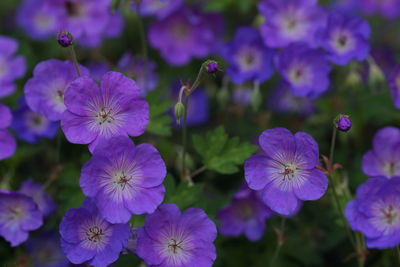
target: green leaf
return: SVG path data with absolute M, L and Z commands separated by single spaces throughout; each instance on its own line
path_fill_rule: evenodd
M 201 136 L 197 135 L 193 136 L 193 142 L 195 150 L 202 158 L 203 164 L 209 169 L 222 174 L 232 174 L 238 172 L 238 166 L 243 164 L 245 160 L 255 152 L 257 147 L 247 142 L 241 143 L 238 137 L 229 138 L 225 131 L 224 127 L 221 126 L 213 131 L 208 132 L 205 136 Z
M 161 90 L 156 90 L 149 93 L 146 98 L 149 104 L 150 108 L 150 121 L 147 127 L 147 131 L 150 133 L 161 136 L 171 136 L 171 117 L 167 113 L 169 109 L 173 106 L 171 101 L 166 99 L 161 96 Z

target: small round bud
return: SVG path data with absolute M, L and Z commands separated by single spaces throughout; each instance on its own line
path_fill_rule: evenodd
M 176 118 L 176 121 L 178 125 L 180 124 L 180 120 L 184 115 L 185 109 L 184 105 L 180 102 L 179 102 L 175 105 L 174 109 L 174 113 Z
M 219 66 L 217 62 L 212 60 L 210 60 L 207 64 L 207 72 L 211 74 L 216 73 L 218 70 Z
M 60 31 L 57 37 L 57 40 L 59 44 L 63 47 L 68 47 L 72 45 L 74 39 L 70 32 L 63 30 L 64 31 Z
M 335 120 L 335 124 L 338 130 L 339 129 L 340 131 L 347 132 L 352 127 L 352 123 L 348 115 L 339 114 Z

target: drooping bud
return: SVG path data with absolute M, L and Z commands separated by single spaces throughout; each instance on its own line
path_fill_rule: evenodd
M 335 119 L 335 124 L 338 130 L 345 132 L 346 132 L 351 129 L 352 125 L 352 123 L 348 115 L 339 114 Z
M 385 82 L 385 76 L 383 72 L 380 67 L 376 64 L 374 60 L 370 59 L 372 60 L 367 61 L 369 62 L 369 72 L 368 81 L 370 85 L 374 86 L 379 85 Z
M 177 125 L 180 125 L 180 121 L 183 116 L 184 116 L 185 110 L 185 105 L 184 107 L 183 103 L 179 102 L 175 105 L 174 109 L 174 113 L 176 120 Z
M 74 41 L 72 34 L 70 32 L 63 30 L 64 31 L 60 31 L 57 37 L 57 41 L 61 46 L 66 48 L 67 47 L 71 46 L 73 43 L 73 39 Z

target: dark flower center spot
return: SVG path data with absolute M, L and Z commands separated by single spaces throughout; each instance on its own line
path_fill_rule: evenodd
M 102 236 L 104 236 L 103 230 L 100 228 L 96 226 L 89 228 L 88 232 L 86 232 L 87 239 L 92 242 L 95 243 L 100 242 L 102 238 Z
M 247 221 L 253 217 L 254 215 L 254 210 L 250 203 L 244 202 L 242 203 L 241 203 L 237 210 L 237 214 L 243 221 Z
M 11 220 L 17 220 L 21 218 L 23 214 L 22 210 L 18 207 L 10 207 L 9 209 Z
M 126 186 L 132 187 L 131 186 L 129 183 L 129 182 L 132 178 L 133 177 L 129 177 L 124 173 L 122 173 L 118 178 L 118 179 L 115 183 L 119 186 L 124 190 Z
M 285 179 L 292 180 L 294 177 L 295 179 L 295 170 L 297 170 L 297 168 L 290 166 L 285 166 L 285 167 L 284 171 L 279 174 L 283 175 L 283 180 L 287 180 Z
M 34 116 L 33 114 L 31 121 L 32 119 L 32 124 L 36 126 L 38 126 L 42 125 L 43 121 L 43 117 L 41 115 L 37 114 L 35 114 Z
M 345 47 L 347 43 L 347 37 L 343 35 L 339 37 L 337 43 L 338 41 L 338 45 L 341 47 Z
M 100 111 L 96 116 L 96 117 L 98 120 L 98 124 L 101 125 L 105 123 L 112 123 L 114 120 L 115 119 L 112 114 L 112 109 L 110 109 L 103 107 Z
M 183 250 L 182 246 L 181 248 L 182 240 L 181 242 L 177 242 L 176 239 L 170 239 L 168 243 L 168 247 L 169 251 L 175 254 L 176 254 L 181 250 Z
M 80 15 L 80 11 L 78 5 L 70 1 L 68 1 L 65 3 L 65 7 L 67 11 L 67 14 L 70 16 L 78 16 Z

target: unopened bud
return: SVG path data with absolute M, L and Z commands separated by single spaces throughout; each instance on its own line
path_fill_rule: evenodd
M 63 30 L 64 31 L 60 31 L 57 37 L 57 42 L 63 47 L 68 47 L 72 45 L 73 43 L 73 37 L 70 32 Z
M 348 115 L 339 114 L 335 119 L 335 124 L 338 130 L 345 132 L 346 132 L 351 129 L 352 125 L 352 123 Z
M 213 60 L 208 60 L 206 64 L 207 68 L 207 72 L 211 74 L 216 73 L 218 70 L 219 66 L 217 62 Z
M 174 113 L 176 120 L 177 125 L 181 124 L 180 123 L 180 119 L 184 116 L 185 110 L 185 106 L 180 102 L 179 102 L 175 105 L 174 109 Z

